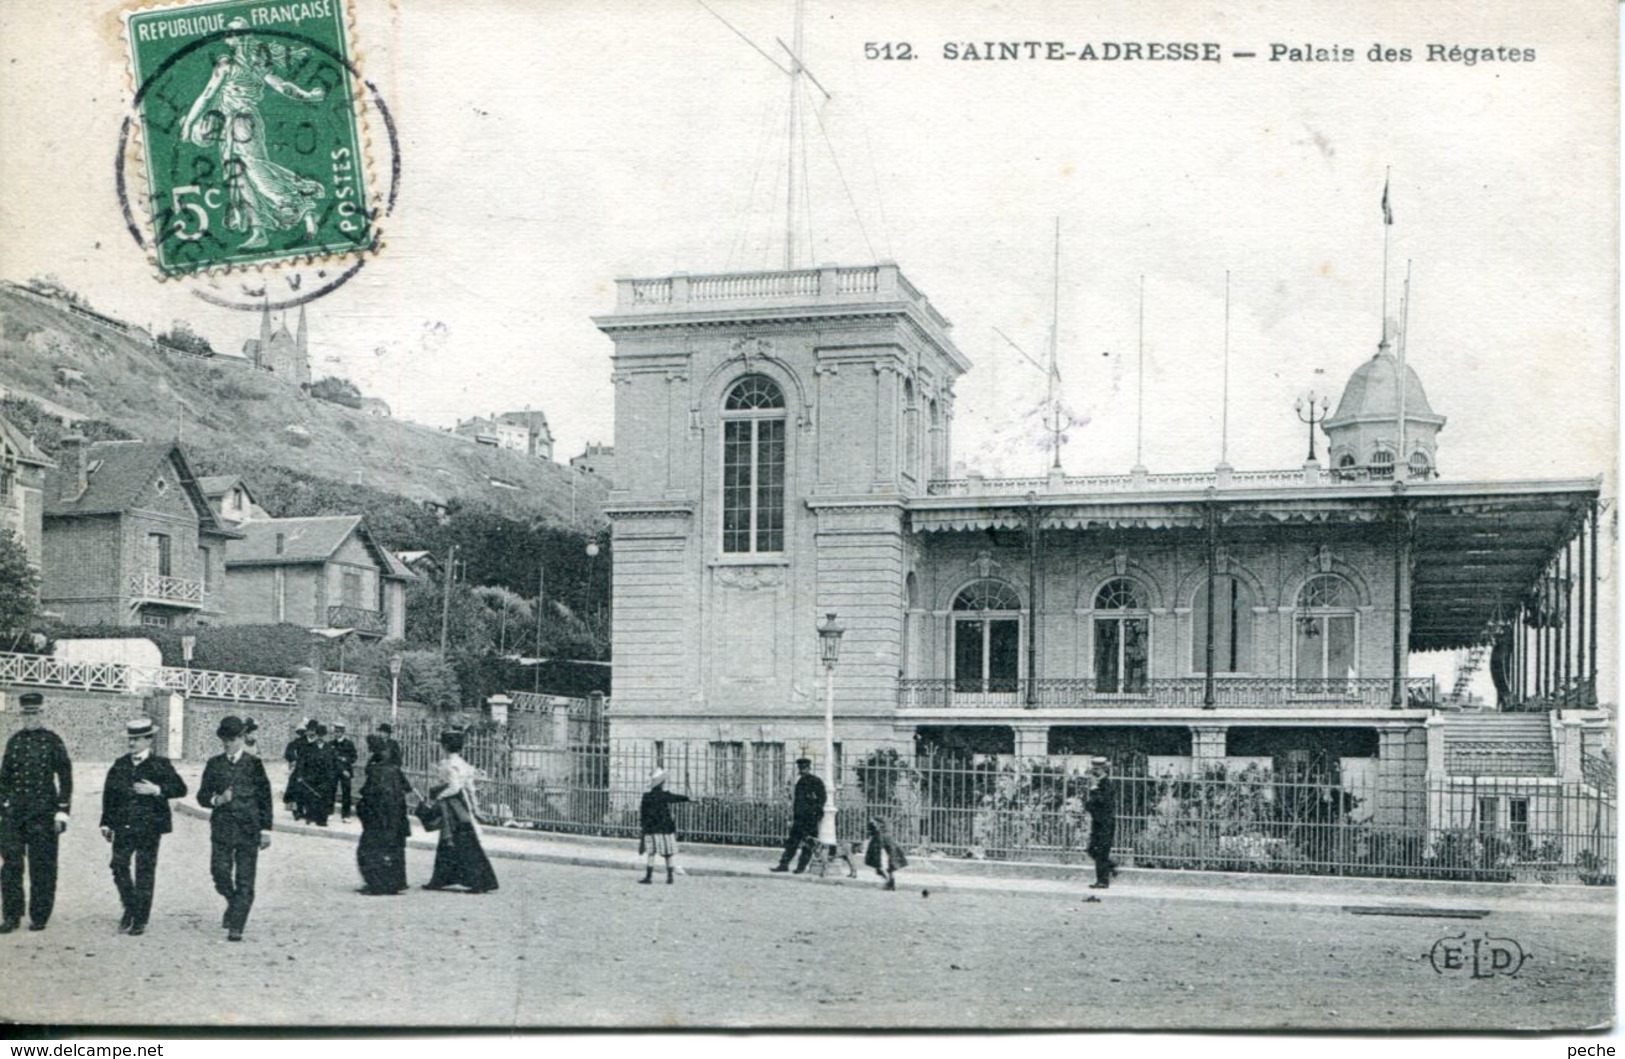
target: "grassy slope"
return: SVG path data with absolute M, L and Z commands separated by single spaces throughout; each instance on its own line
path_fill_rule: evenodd
M 32 333 L 20 341 L 0 334 L 0 388 L 13 395 L 34 398 L 51 411 L 69 409 L 82 418 L 105 419 L 141 438 L 156 439 L 181 435 L 189 452 L 211 453 L 249 469 L 266 463 L 342 482 L 355 482 L 418 500 L 479 499 L 512 516 L 568 523 L 571 510 L 571 469 L 553 463 L 474 444 L 425 426 L 374 417 L 311 397 L 271 375 L 219 357 L 212 361 L 156 351 L 139 334 L 123 335 L 68 312 L 57 304 L 0 284 L 0 326 L 15 318 Z M 578 481 L 576 507 L 578 523 L 596 522 L 605 493 L 596 481 L 585 477 Z M 81 370 L 83 382 L 60 382 L 58 366 Z M 517 490 L 491 486 L 492 477 L 517 485 Z M 296 424 L 309 432 L 307 438 L 287 429 Z

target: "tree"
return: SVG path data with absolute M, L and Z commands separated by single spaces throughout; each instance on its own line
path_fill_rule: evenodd
M 158 341 L 185 352 L 200 356 L 215 356 L 216 352 L 208 340 L 194 332 L 185 320 L 176 320 L 170 332 L 157 335 Z
M 332 376 L 327 376 L 309 385 L 308 392 L 315 398 L 353 408 L 359 409 L 361 405 L 362 395 L 358 387 L 348 380 Z
M 69 289 L 53 274 L 45 274 L 32 277 L 27 285 L 38 293 L 59 299 L 86 309 L 91 309 L 90 303 L 81 295 Z
M 40 586 L 40 575 L 30 561 L 23 543 L 12 530 L 0 530 L 0 633 L 11 643 L 26 632 L 39 614 L 38 594 Z

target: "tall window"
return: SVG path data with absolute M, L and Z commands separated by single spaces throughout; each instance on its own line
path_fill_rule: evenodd
M 752 746 L 751 788 L 753 796 L 759 799 L 772 799 L 777 797 L 783 789 L 786 774 L 784 744 L 780 742 L 754 742 Z
M 171 553 L 171 538 L 166 534 L 148 534 L 149 549 L 148 564 L 149 572 L 164 577 L 172 576 Z
M 1149 616 L 1142 587 L 1134 579 L 1119 577 L 1108 581 L 1098 590 L 1094 602 L 1094 639 L 1095 691 L 1102 693 L 1143 693 L 1148 687 Z
M 1232 575 L 1217 575 L 1213 582 L 1215 590 L 1214 615 L 1214 671 L 1218 673 L 1242 673 L 1251 671 L 1252 663 L 1253 616 L 1251 596 L 1245 584 Z M 1207 585 L 1204 581 L 1198 588 L 1192 603 L 1193 627 L 1191 666 L 1193 671 L 1205 673 L 1207 665 Z
M 361 603 L 361 574 L 356 571 L 344 571 L 342 575 L 341 592 L 343 605 L 350 608 L 360 609 Z
M 905 378 L 903 385 L 904 424 L 905 436 L 904 473 L 911 477 L 918 478 L 920 474 L 919 414 L 912 380 Z
M 1357 674 L 1357 619 L 1355 593 L 1347 581 L 1334 574 L 1321 574 L 1310 578 L 1300 591 L 1295 612 L 1295 676 L 1301 680 L 1341 680 Z
M 709 744 L 711 763 L 710 775 L 711 787 L 709 793 L 714 795 L 741 794 L 745 793 L 745 770 L 744 743 L 733 741 L 714 741 Z
M 198 549 L 198 555 L 203 590 L 206 594 L 211 591 L 211 548 L 201 545 Z
M 983 692 L 1014 693 L 1017 689 L 1020 670 L 1020 600 L 1014 589 L 1003 581 L 985 579 L 971 583 L 957 594 L 952 604 L 953 652 L 955 690 L 962 693 Z
M 778 386 L 766 376 L 752 375 L 740 379 L 728 392 L 723 406 L 723 551 L 729 553 L 774 553 L 783 551 L 786 420 L 784 397 Z
M 0 467 L 0 503 L 9 502 L 13 493 L 13 473 L 10 468 Z

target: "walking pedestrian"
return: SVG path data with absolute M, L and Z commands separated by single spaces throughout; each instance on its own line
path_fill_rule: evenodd
M 329 744 L 334 760 L 335 782 L 339 800 L 341 820 L 347 822 L 352 814 L 352 777 L 359 755 L 356 746 L 346 733 L 346 725 L 342 722 L 334 722 L 333 737 Z
M 299 775 L 299 788 L 302 794 L 304 819 L 318 827 L 326 827 L 333 808 L 336 777 L 336 763 L 332 750 L 326 741 L 327 727 L 319 722 L 312 722 L 306 731 L 307 743 L 300 758 Z
M 399 767 L 403 767 L 403 755 L 401 745 L 393 736 L 393 727 L 391 723 L 385 722 L 377 725 L 377 732 L 385 737 L 388 745 L 389 756 L 393 764 Z
M 19 697 L 23 727 L 7 741 L 0 767 L 0 888 L 3 911 L 0 933 L 15 932 L 25 911 L 23 880 L 26 867 L 29 884 L 27 908 L 31 931 L 45 930 L 54 906 L 59 838 L 68 826 L 73 784 L 71 760 L 61 738 L 43 726 L 44 695 L 29 691 Z
M 896 890 L 895 871 L 908 865 L 907 858 L 902 848 L 892 840 L 884 821 L 876 818 L 868 822 L 869 839 L 863 862 L 885 880 L 884 889 L 890 891 Z
M 273 824 L 272 791 L 262 762 L 245 748 L 245 722 L 232 715 L 222 719 L 216 733 L 224 750 L 206 763 L 197 796 L 199 804 L 210 809 L 211 875 L 216 891 L 228 901 L 221 926 L 228 931 L 228 941 L 241 941 L 254 897 L 259 852 L 270 847 Z
M 1108 889 L 1112 878 L 1117 874 L 1117 866 L 1110 857 L 1115 835 L 1116 790 L 1110 775 L 1110 761 L 1103 757 L 1096 757 L 1091 760 L 1088 776 L 1091 786 L 1085 801 L 1085 808 L 1091 818 L 1091 831 L 1086 851 L 1095 862 L 1096 882 L 1089 885 L 1091 889 Z
M 399 894 L 407 889 L 405 862 L 406 843 L 410 833 L 406 793 L 408 785 L 399 767 L 392 759 L 388 738 L 378 732 L 366 736 L 369 758 L 356 810 L 363 831 L 357 849 L 357 863 L 364 883 L 357 893 L 371 896 Z
M 443 819 L 431 880 L 422 888 L 430 890 L 443 890 L 455 885 L 464 885 L 469 893 L 482 894 L 498 889 L 498 880 L 482 847 L 477 819 L 478 805 L 475 783 L 479 771 L 460 756 L 466 740 L 463 731 L 452 729 L 441 733 L 440 742 L 447 755 L 436 765 L 436 783 L 429 791 L 430 798 L 438 803 Z
M 258 726 L 255 720 L 250 717 L 244 719 L 244 749 L 258 758 L 257 745 L 257 736 Z
M 283 757 L 289 767 L 289 774 L 283 797 L 284 805 L 296 821 L 304 820 L 304 793 L 301 783 L 301 763 L 308 744 L 307 735 L 307 727 L 309 723 L 308 719 L 294 729 L 293 737 L 285 748 Z
M 776 872 L 787 872 L 791 858 L 799 851 L 800 855 L 794 873 L 800 874 L 806 871 L 812 855 L 827 797 L 825 783 L 811 771 L 811 759 L 802 756 L 795 761 L 798 777 L 793 790 L 791 829 L 778 864 L 769 870 Z
M 677 851 L 676 828 L 670 806 L 691 800 L 685 795 L 675 794 L 664 789 L 668 774 L 663 770 L 658 770 L 651 776 L 649 789 L 643 794 L 640 805 L 640 851 L 647 856 L 645 875 L 639 882 L 643 884 L 651 884 L 656 854 L 664 857 L 667 884 L 674 883 L 674 857 Z
M 118 930 L 137 936 L 143 934 L 151 914 L 161 836 L 172 831 L 171 799 L 185 796 L 188 787 L 167 759 L 153 753 L 155 726 L 149 718 L 140 718 L 125 725 L 129 751 L 113 763 L 104 782 L 100 828 L 103 838 L 112 844 L 111 870 L 123 910 Z

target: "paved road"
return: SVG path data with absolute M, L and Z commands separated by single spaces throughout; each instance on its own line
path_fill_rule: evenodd
M 218 925 L 223 904 L 208 885 L 206 822 L 181 815 L 163 847 L 154 920 L 141 939 L 115 934 L 118 904 L 106 867 L 107 847 L 92 826 L 99 793 L 87 790 L 65 844 L 57 913 L 48 931 L 0 936 L 0 1017 L 30 1023 L 229 1025 L 681 1026 L 686 1025 L 1452 1028 L 1572 1028 L 1603 1023 L 1613 1012 L 1614 926 L 1611 917 L 1502 910 L 1481 921 L 1351 916 L 1340 911 L 1152 902 L 1115 889 L 1096 905 L 1067 894 L 954 891 L 883 893 L 871 879 L 836 883 L 766 875 L 759 879 L 679 878 L 677 885 L 637 886 L 632 872 L 498 860 L 503 889 L 485 897 L 418 891 L 392 899 L 357 896 L 352 844 L 279 832 L 261 862 L 261 890 L 245 944 L 228 944 Z M 1426 956 L 1435 939 L 1464 931 L 1517 938 L 1532 954 L 1516 978 L 1436 974 Z M 412 850 L 408 870 L 416 883 L 428 878 L 431 854 Z

